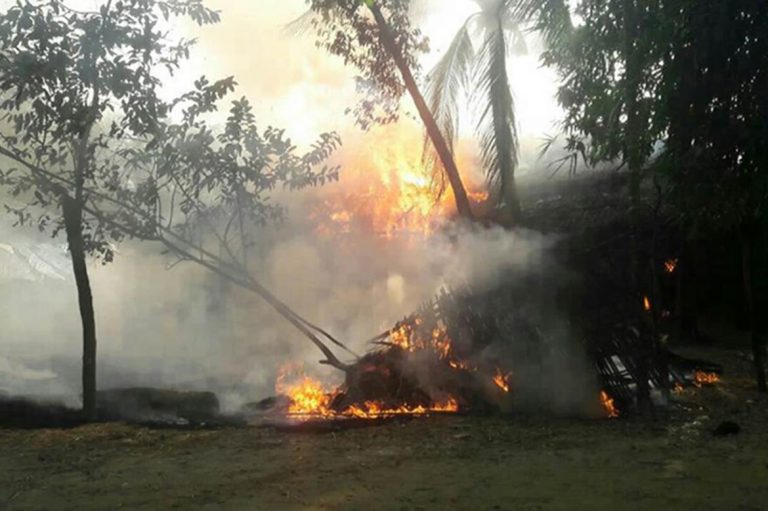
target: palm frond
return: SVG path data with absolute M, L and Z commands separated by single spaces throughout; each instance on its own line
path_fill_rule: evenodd
M 507 68 L 507 57 L 508 47 L 506 34 L 500 21 L 497 29 L 488 32 L 484 43 L 477 55 L 475 70 L 475 84 L 473 92 L 473 100 L 481 107 L 477 127 L 480 142 L 483 165 L 490 188 L 498 190 L 502 201 L 506 197 L 506 193 L 514 187 L 514 176 L 518 161 L 518 137 L 514 103 Z
M 560 46 L 573 31 L 573 26 L 570 11 L 567 0 L 505 0 L 504 10 L 506 17 L 519 24 L 528 26 L 531 30 L 539 32 L 547 44 L 551 48 Z
M 541 140 L 541 143 L 539 147 L 539 153 L 537 159 L 538 161 L 542 160 L 551 149 L 558 140 L 559 136 L 558 135 L 544 134 Z
M 456 34 L 448 50 L 429 75 L 425 90 L 425 98 L 451 151 L 459 130 L 459 103 L 462 92 L 466 90 L 470 79 L 474 51 L 468 27 L 471 17 Z M 439 179 L 440 190 L 444 189 L 444 175 L 439 166 L 438 159 L 429 138 L 425 135 L 422 155 L 424 165 L 434 169 L 433 180 Z
M 554 169 L 550 177 L 553 177 L 561 171 L 563 167 L 568 166 L 568 176 L 572 177 L 577 173 L 580 156 L 585 168 L 589 168 L 593 167 L 590 162 L 587 155 L 587 145 L 583 138 L 572 135 L 567 137 L 566 142 L 562 148 L 566 154 L 547 163 L 547 168 Z M 542 141 L 538 158 L 540 161 L 551 150 L 559 139 L 559 135 L 545 135 Z
M 508 47 L 511 54 L 519 56 L 528 54 L 528 46 L 523 32 L 520 28 L 519 24 L 511 20 L 503 20 L 504 28 L 508 33 Z
M 315 22 L 318 18 L 319 15 L 313 10 L 308 10 L 300 16 L 287 24 L 282 29 L 283 33 L 290 36 L 303 36 L 313 31 L 315 27 Z

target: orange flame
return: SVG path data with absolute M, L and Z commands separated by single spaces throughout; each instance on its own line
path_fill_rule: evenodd
M 696 371 L 694 374 L 694 383 L 697 387 L 701 387 L 707 385 L 713 385 L 719 382 L 720 378 L 718 374 L 714 373 L 707 372 L 701 371 Z
M 652 306 L 650 300 L 647 296 L 644 296 L 643 298 L 643 302 L 644 310 L 649 312 L 650 310 L 651 312 Z
M 329 186 L 330 195 L 314 212 L 312 217 L 319 225 L 316 231 L 322 235 L 347 234 L 360 231 L 390 238 L 400 234 L 430 235 L 449 217 L 455 213 L 455 204 L 450 189 L 440 195 L 436 185 L 432 166 L 424 163 L 422 156 L 421 134 L 417 130 L 401 126 L 379 128 L 375 133 L 378 143 L 369 145 L 366 152 L 356 157 L 351 154 L 344 155 L 344 182 Z M 471 183 L 467 181 L 468 194 L 472 202 L 481 203 L 488 199 L 488 192 L 471 188 Z M 470 161 L 464 161 L 461 167 L 472 168 Z
M 600 398 L 601 404 L 605 413 L 607 418 L 619 418 L 619 412 L 615 405 L 614 400 L 607 392 L 601 390 L 600 394 Z
M 510 389 L 510 380 L 512 373 L 504 374 L 501 369 L 497 368 L 496 373 L 493 378 L 493 381 L 497 387 L 498 387 L 506 393 L 509 393 Z
M 387 409 L 383 408 L 381 403 L 373 401 L 367 401 L 361 406 L 351 406 L 339 415 L 366 419 L 392 416 L 399 415 L 425 415 L 431 413 L 456 413 L 459 409 L 458 403 L 454 398 L 449 398 L 443 402 L 435 403 L 427 407 L 419 405 L 415 406 L 404 405 L 400 407 Z
M 414 323 L 417 327 L 415 330 L 410 324 L 404 323 L 389 332 L 389 344 L 410 352 L 425 349 L 430 349 L 437 353 L 440 358 L 445 359 L 452 358 L 452 346 L 450 337 L 444 327 L 437 327 L 432 330 L 428 338 L 421 332 L 416 331 L 422 323 L 421 318 L 416 317 Z
M 477 371 L 477 367 L 464 360 L 451 359 L 447 361 L 451 368 L 461 371 Z
M 399 415 L 426 415 L 432 413 L 453 413 L 458 412 L 459 408 L 458 402 L 452 397 L 432 403 L 428 406 L 418 405 L 411 406 L 407 404 L 394 408 L 386 408 L 381 402 L 367 401 L 360 405 L 353 405 L 341 411 L 334 410 L 331 405 L 335 397 L 339 394 L 338 390 L 330 390 L 317 380 L 303 375 L 297 375 L 295 382 L 287 383 L 292 374 L 296 376 L 297 368 L 289 365 L 281 370 L 276 385 L 277 392 L 288 397 L 290 401 L 287 411 L 289 416 L 302 420 L 317 418 L 329 419 L 334 418 L 357 418 L 372 419 L 388 417 Z
M 664 262 L 665 271 L 670 274 L 674 273 L 676 271 L 679 261 L 677 258 L 673 258 L 668 260 Z
M 392 345 L 396 346 L 405 351 L 412 351 L 414 347 L 411 342 L 412 329 L 409 325 L 404 324 L 390 332 L 389 338 Z
M 389 332 L 389 344 L 405 351 L 412 352 L 419 350 L 431 350 L 441 359 L 447 361 L 448 365 L 456 370 L 469 371 L 476 371 L 477 367 L 469 361 L 460 359 L 453 350 L 452 341 L 445 327 L 441 326 L 434 328 L 427 339 L 418 328 L 423 322 L 422 318 L 416 317 L 413 322 L 417 328 L 415 330 L 409 323 L 402 324 Z
M 301 366 L 287 365 L 280 370 L 275 388 L 277 392 L 290 397 L 290 404 L 287 411 L 292 415 L 318 415 L 326 417 L 333 415 L 330 406 L 334 394 L 328 392 L 321 383 L 304 375 Z

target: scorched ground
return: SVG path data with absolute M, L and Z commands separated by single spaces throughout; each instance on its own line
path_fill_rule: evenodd
M 368 509 L 591 510 L 705 509 L 718 510 L 764 510 L 768 502 L 768 401 L 755 401 L 750 391 L 750 363 L 736 352 L 710 351 L 695 354 L 724 363 L 726 375 L 718 386 L 689 389 L 679 396 L 670 421 L 557 419 L 551 417 L 475 418 L 444 416 L 390 422 L 381 426 L 322 434 L 284 433 L 266 428 L 245 428 L 199 431 L 149 429 L 116 424 L 94 425 L 64 430 L 0 430 L 0 510 L 75 509 L 319 509 L 342 510 Z M 715 437 L 712 432 L 723 420 L 737 421 L 742 431 L 735 436 Z

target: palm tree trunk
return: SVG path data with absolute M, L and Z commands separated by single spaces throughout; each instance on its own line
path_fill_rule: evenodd
M 467 194 L 451 151 L 416 83 L 408 64 L 398 48 L 393 35 L 381 11 L 376 4 L 367 4 L 374 17 L 380 32 L 381 42 L 396 64 L 406 87 L 415 104 L 421 119 L 425 125 L 428 135 L 432 142 L 444 168 L 453 191 L 458 213 L 464 218 L 473 219 L 473 215 Z
M 86 420 L 92 421 L 96 419 L 96 350 L 97 344 L 95 318 L 92 293 L 87 268 L 82 226 L 82 218 L 83 212 L 81 204 L 76 200 L 64 195 L 62 200 L 63 214 L 69 250 L 71 257 L 78 295 L 78 301 L 81 319 L 83 339 L 82 374 L 83 415 Z
M 511 121 L 508 117 L 504 102 L 512 100 L 507 72 L 507 47 L 502 20 L 500 11 L 498 17 L 498 37 L 492 53 L 493 62 L 489 69 L 500 71 L 501 77 L 492 77 L 490 88 L 490 101 L 499 162 L 500 199 L 504 204 L 511 224 L 518 223 L 521 212 L 521 207 L 517 191 L 515 178 L 516 156 L 517 147 L 513 131 L 515 127 L 510 125 Z

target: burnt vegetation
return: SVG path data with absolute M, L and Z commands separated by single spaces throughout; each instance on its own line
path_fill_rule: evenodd
M 536 411 L 591 417 L 667 417 L 677 391 L 717 383 L 724 369 L 718 361 L 678 355 L 676 346 L 712 343 L 700 321 L 707 312 L 733 330 L 748 330 L 755 392 L 766 393 L 765 357 L 768 328 L 768 144 L 768 8 L 765 3 L 704 0 L 637 1 L 488 0 L 465 22 L 433 70 L 422 70 L 420 57 L 430 49 L 407 0 L 313 0 L 297 26 L 356 72 L 361 101 L 349 110 L 362 130 L 399 123 L 407 98 L 424 130 L 422 164 L 430 176 L 430 199 L 450 193 L 457 212 L 441 224 L 441 235 L 460 237 L 497 229 L 512 237 L 533 229 L 552 239 L 516 269 L 505 269 L 495 282 L 446 288 L 426 304 L 361 347 L 355 339 L 343 339 L 293 309 L 263 284 L 257 271 L 259 228 L 284 220 L 286 210 L 272 194 L 324 186 L 341 178 L 334 158 L 342 145 L 337 133 L 323 133 L 307 150 L 299 150 L 280 127 L 261 127 L 247 98 L 232 99 L 236 80 L 199 78 L 177 97 L 167 98 L 160 90 L 195 49 L 191 41 L 173 39 L 161 26 L 187 17 L 200 26 L 220 22 L 220 15 L 197 0 L 107 0 L 95 11 L 76 10 L 59 0 L 18 2 L 0 14 L 0 183 L 14 224 L 65 239 L 71 259 L 82 326 L 82 413 L 13 398 L 1 402 L 5 425 L 75 425 L 82 421 L 117 420 L 178 424 L 240 424 L 257 416 L 321 419 L 376 419 L 445 413 L 508 414 Z M 143 388 L 96 390 L 97 327 L 87 259 L 110 263 L 120 243 L 141 241 L 160 249 L 174 264 L 191 263 L 261 298 L 324 355 L 320 363 L 336 369 L 343 381 L 338 387 L 288 386 L 279 395 L 225 418 L 215 395 Z M 521 186 L 515 98 L 510 87 L 514 60 L 532 36 L 544 45 L 541 62 L 558 74 L 563 133 L 546 141 L 541 162 L 547 173 L 568 172 L 569 178 Z M 462 168 L 456 154 L 461 106 L 468 100 L 475 117 L 479 159 L 487 190 L 482 206 L 467 191 L 468 169 Z
M 54 275 L 76 297 L 67 313 L 77 318 L 80 352 L 49 372 L 42 352 L 27 366 L 0 352 L 0 509 L 72 508 L 87 495 L 93 507 L 251 507 L 255 495 L 265 496 L 263 508 L 622 509 L 675 508 L 764 509 L 765 481 L 768 306 L 768 4 L 765 0 L 466 0 L 469 13 L 429 68 L 421 67 L 431 51 L 423 10 L 450 3 L 419 0 L 304 0 L 305 12 L 281 37 L 303 37 L 353 73 L 358 96 L 344 99 L 350 126 L 364 142 L 348 151 L 337 132 L 307 129 L 309 117 L 329 116 L 328 105 L 312 104 L 321 114 L 291 120 L 315 141 L 299 145 L 290 138 L 292 126 L 272 126 L 259 117 L 276 108 L 240 94 L 236 77 L 183 79 L 197 50 L 195 41 L 178 35 L 228 21 L 201 0 L 15 0 L 0 4 L 0 202 L 9 225 L 66 248 L 63 264 L 47 265 L 44 250 L 19 250 L 0 238 L 0 306 L 14 302 L 16 286 Z M 184 278 L 201 274 L 205 284 L 185 282 L 179 301 L 204 302 L 211 318 L 242 321 L 235 330 L 194 317 L 201 333 L 182 347 L 196 354 L 193 340 L 216 347 L 182 378 L 164 379 L 173 370 L 163 345 L 173 319 L 188 320 L 198 310 L 148 305 L 153 365 L 133 373 L 120 363 L 146 363 L 146 346 L 101 324 L 100 307 L 99 278 L 111 273 L 124 248 L 128 256 L 188 268 Z M 543 135 L 534 165 L 518 110 L 530 98 L 515 92 L 521 55 L 531 52 L 555 79 L 560 117 L 553 135 Z M 38 280 L 39 310 L 24 311 L 32 321 L 57 321 L 46 305 L 49 280 Z M 562 506 L 552 495 L 575 488 L 589 505 Z M 66 407 L 58 398 L 74 374 L 78 384 Z M 158 274 L 138 272 L 114 281 L 126 286 Z M 34 278 L 14 280 L 5 260 L 28 271 Z M 25 384 L 40 379 L 52 395 L 26 391 Z M 344 179 L 355 166 L 363 166 L 358 182 Z M 602 480 L 625 477 L 621 492 Z M 242 2 L 256 13 L 270 2 Z M 7 345 L 0 311 L 0 349 Z

